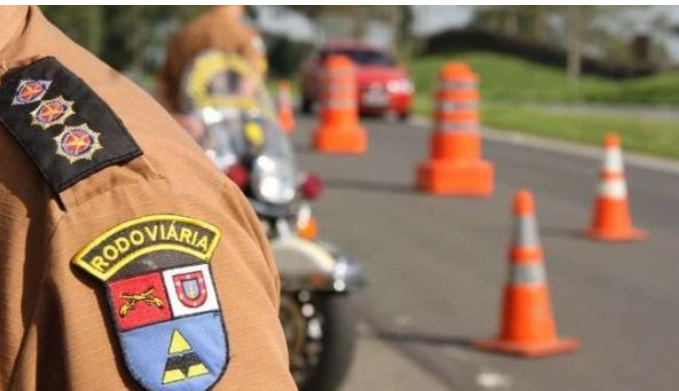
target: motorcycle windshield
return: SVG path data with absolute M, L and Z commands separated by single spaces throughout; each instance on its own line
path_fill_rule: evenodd
M 193 137 L 222 171 L 233 164 L 247 160 L 253 160 L 263 155 L 291 166 L 287 169 L 294 169 L 294 156 L 288 139 L 278 125 L 273 104 L 264 82 L 247 61 L 238 55 L 215 50 L 207 50 L 196 56 L 185 71 L 180 90 L 180 106 L 183 113 L 192 114 L 204 124 L 204 131 Z

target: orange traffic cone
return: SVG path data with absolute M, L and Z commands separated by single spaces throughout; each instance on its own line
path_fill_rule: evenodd
M 285 80 L 280 80 L 278 84 L 277 105 L 279 124 L 285 133 L 293 133 L 295 128 L 295 122 L 292 101 L 291 90 L 289 81 Z
M 516 224 L 510 252 L 510 277 L 504 293 L 503 321 L 500 335 L 494 340 L 473 343 L 478 348 L 529 357 L 538 357 L 567 352 L 576 349 L 580 344 L 574 339 L 561 339 L 557 336 L 555 323 L 552 311 L 543 263 L 542 250 L 540 243 L 532 195 L 528 190 L 521 190 L 515 195 L 514 210 Z
M 325 62 L 321 82 L 321 97 L 320 122 L 314 134 L 313 143 L 316 150 L 324 153 L 362 154 L 367 151 L 368 139 L 365 129 L 360 125 L 358 116 L 355 67 L 349 58 L 341 55 L 330 55 Z
M 646 232 L 633 227 L 629 210 L 628 197 L 619 136 L 615 134 L 608 134 L 605 138 L 605 155 L 602 174 L 594 209 L 591 227 L 585 231 L 586 235 L 597 240 L 612 241 L 631 241 L 642 240 L 647 237 Z
M 438 195 L 488 196 L 493 192 L 494 170 L 492 164 L 481 158 L 481 137 L 479 131 L 479 115 L 478 110 L 479 94 L 477 88 L 477 77 L 465 63 L 457 62 L 449 62 L 442 67 L 439 76 L 439 87 L 436 95 L 437 107 L 435 114 L 435 127 L 431 141 L 430 159 L 419 166 L 417 174 L 417 187 L 423 191 Z

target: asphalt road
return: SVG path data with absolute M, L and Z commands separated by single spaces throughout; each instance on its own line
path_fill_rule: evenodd
M 382 390 L 472 390 L 489 389 L 530 391 L 615 390 L 675 391 L 679 382 L 679 175 L 638 167 L 627 167 L 634 224 L 649 230 L 650 238 L 645 243 L 605 244 L 579 238 L 577 231 L 588 224 L 599 167 L 598 160 L 499 141 L 485 141 L 484 155 L 496 165 L 496 191 L 489 199 L 431 197 L 413 190 L 414 167 L 427 156 L 429 129 L 365 119 L 364 123 L 370 134 L 370 153 L 358 158 L 316 154 L 308 147 L 315 118 L 298 118 L 298 130 L 292 137 L 302 168 L 322 175 L 327 189 L 315 206 L 323 239 L 334 242 L 363 264 L 369 286 L 354 298 L 360 310 L 362 335 L 354 365 L 343 391 Z M 549 283 L 560 334 L 577 337 L 584 346 L 576 353 L 535 360 L 530 360 L 479 352 L 467 346 L 469 340 L 493 336 L 498 330 L 501 292 L 507 270 L 506 249 L 510 233 L 510 206 L 515 190 L 526 187 L 535 193 Z

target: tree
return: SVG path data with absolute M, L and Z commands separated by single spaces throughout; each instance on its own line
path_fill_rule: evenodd
M 506 6 L 478 6 L 472 24 L 502 35 L 543 44 L 560 45 L 565 51 L 568 84 L 574 88 L 578 86 L 581 73 L 582 52 L 594 53 L 602 59 L 623 63 L 634 63 L 634 57 L 626 37 L 618 35 L 607 28 L 615 24 L 620 27 L 626 22 L 621 16 L 627 11 L 633 11 L 645 6 L 610 6 L 576 5 L 562 6 L 558 5 Z M 605 20 L 605 23 L 598 23 Z
M 150 5 L 128 6 L 114 6 L 87 5 L 83 6 L 45 6 L 41 7 L 47 17 L 71 38 L 85 47 L 113 67 L 119 70 L 134 68 L 139 69 L 144 68 L 148 50 L 153 47 L 164 46 L 168 36 L 167 29 L 162 31 L 163 25 L 172 24 L 179 25 L 204 10 L 205 6 L 180 6 L 168 5 L 160 6 Z
M 568 11 L 567 18 L 567 76 L 570 87 L 578 87 L 581 71 L 581 51 L 582 7 L 578 5 L 576 6 L 570 6 Z
M 390 27 L 393 33 L 394 52 L 398 52 L 407 57 L 412 52 L 413 40 L 412 30 L 414 19 L 412 7 L 407 5 L 288 5 L 278 7 L 298 13 L 306 17 L 317 27 L 323 25 L 323 20 L 330 17 L 343 19 L 349 21 L 349 30 L 345 34 L 358 41 L 364 38 L 369 23 L 375 21 L 383 23 Z

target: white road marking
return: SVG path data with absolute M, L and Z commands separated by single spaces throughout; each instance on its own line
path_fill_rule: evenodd
M 497 372 L 490 370 L 483 370 L 477 374 L 476 379 L 476 383 L 480 386 L 486 389 L 493 390 L 508 390 L 512 388 L 512 380 L 510 376 Z

